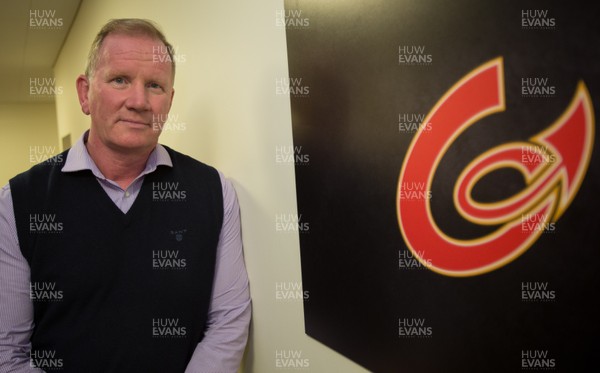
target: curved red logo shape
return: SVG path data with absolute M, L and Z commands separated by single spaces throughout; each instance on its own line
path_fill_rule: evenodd
M 553 225 L 569 206 L 580 186 L 588 166 L 593 146 L 594 118 L 590 96 L 584 83 L 579 83 L 572 100 L 560 117 L 545 130 L 526 141 L 503 144 L 487 151 L 475 159 L 463 170 L 454 187 L 454 204 L 461 216 L 475 224 L 499 226 L 493 233 L 471 240 L 461 240 L 450 237 L 440 230 L 432 216 L 430 202 L 432 181 L 440 160 L 457 137 L 470 126 L 482 118 L 505 110 L 503 71 L 503 58 L 497 58 L 473 70 L 454 85 L 439 101 L 425 118 L 422 124 L 430 126 L 430 130 L 418 132 L 411 143 L 402 167 L 398 184 L 397 211 L 400 229 L 407 246 L 422 264 L 435 272 L 450 276 L 472 276 L 492 271 L 509 263 L 527 250 L 547 228 Z M 527 186 L 518 193 L 504 200 L 491 203 L 485 203 L 474 200 L 471 195 L 473 187 L 483 176 L 505 166 L 521 171 Z

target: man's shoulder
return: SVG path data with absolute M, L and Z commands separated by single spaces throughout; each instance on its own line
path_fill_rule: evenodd
M 175 150 L 165 145 L 160 144 L 168 151 L 172 163 L 175 169 L 180 168 L 187 168 L 191 167 L 208 172 L 213 172 L 218 174 L 217 169 L 212 166 L 198 160 L 188 155 Z
M 19 174 L 10 179 L 9 183 L 12 188 L 21 183 L 30 184 L 38 184 L 42 180 L 47 179 L 53 173 L 61 170 L 64 165 L 68 151 L 67 150 L 46 160 L 31 167 L 30 169 Z
M 168 153 L 171 159 L 172 168 L 164 168 L 172 171 L 172 176 L 177 180 L 184 182 L 189 188 L 198 188 L 207 192 L 214 197 L 219 196 L 220 204 L 222 204 L 224 199 L 228 197 L 226 180 L 222 179 L 222 175 L 217 169 L 190 156 L 174 150 L 166 146 L 162 145 Z

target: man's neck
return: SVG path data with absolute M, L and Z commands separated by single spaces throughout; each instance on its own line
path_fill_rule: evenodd
M 100 171 L 106 178 L 117 183 L 121 188 L 126 189 L 134 181 L 136 177 L 140 175 L 144 169 L 152 149 L 141 151 L 130 151 L 122 152 L 108 148 L 102 144 L 97 144 L 92 138 L 85 144 L 90 156 Z

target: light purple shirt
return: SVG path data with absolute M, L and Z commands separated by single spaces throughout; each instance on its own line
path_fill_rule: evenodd
M 237 372 L 247 340 L 249 323 L 251 315 L 251 303 L 248 286 L 248 279 L 243 257 L 240 224 L 239 206 L 232 184 L 219 172 L 222 184 L 224 213 L 223 224 L 218 243 L 214 281 L 207 323 L 207 329 L 203 340 L 197 346 L 185 373 L 220 373 Z M 31 348 L 30 338 L 33 330 L 33 305 L 30 296 L 30 268 L 19 248 L 10 185 L 6 185 L 0 191 L 0 373 L 17 372 L 43 372 L 30 366 L 29 352 Z M 125 191 L 118 184 L 104 177 L 89 155 L 84 143 L 87 139 L 87 131 L 74 145 L 68 154 L 61 172 L 70 172 L 89 169 L 114 203 L 125 213 L 133 204 L 141 188 L 144 176 L 155 171 L 158 165 L 173 167 L 169 154 L 159 143 L 150 155 L 143 171 Z

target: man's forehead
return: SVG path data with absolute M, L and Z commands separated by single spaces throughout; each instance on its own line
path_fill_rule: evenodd
M 157 51 L 162 50 L 166 52 L 167 48 L 161 40 L 148 35 L 140 34 L 129 35 L 129 34 L 118 34 L 110 34 L 106 36 L 102 42 L 102 47 L 109 47 L 110 49 L 121 50 L 141 50 L 145 48 L 156 46 Z
M 100 52 L 101 59 L 108 59 L 112 60 L 115 58 L 126 60 L 130 60 L 151 61 L 158 64 L 170 65 L 170 58 L 164 58 L 169 52 L 168 48 L 164 45 L 162 41 L 146 35 L 109 34 L 103 40 Z
M 95 70 L 100 70 L 104 71 L 103 75 L 118 73 L 127 73 L 125 70 L 134 68 L 139 69 L 141 65 L 136 67 L 136 63 L 141 63 L 148 67 L 152 67 L 154 72 L 160 74 L 164 73 L 169 74 L 172 81 L 174 78 L 174 68 L 169 49 L 161 40 L 154 37 L 143 34 L 133 34 L 135 35 L 115 33 L 107 35 L 102 42 L 98 55 L 98 62 Z
M 104 39 L 101 47 L 104 53 L 117 54 L 138 54 L 143 55 L 164 54 L 168 53 L 168 49 L 161 40 L 153 38 L 149 36 L 143 35 L 110 34 Z

